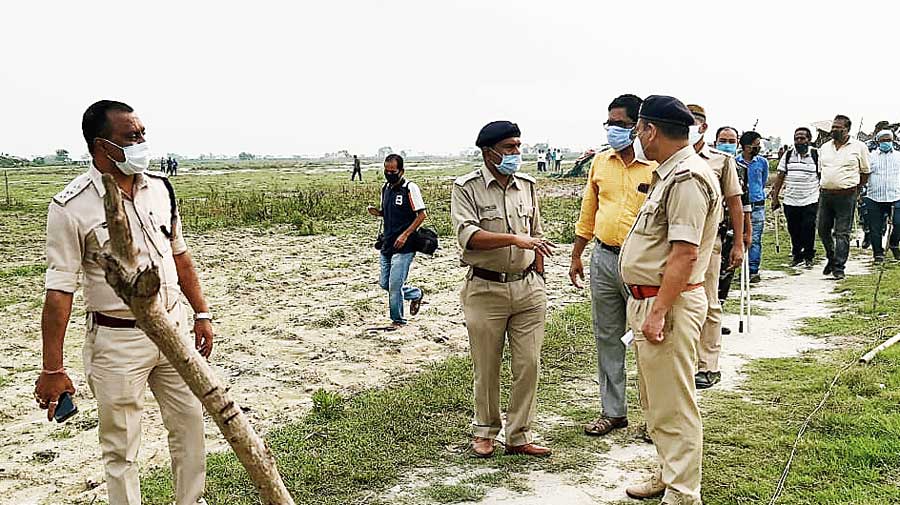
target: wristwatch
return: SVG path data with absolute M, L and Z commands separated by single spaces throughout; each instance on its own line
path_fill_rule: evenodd
M 194 314 L 194 322 L 205 319 L 206 320 L 212 320 L 212 315 L 208 312 L 199 312 Z

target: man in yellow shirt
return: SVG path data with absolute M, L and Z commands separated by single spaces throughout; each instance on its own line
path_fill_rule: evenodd
M 590 282 L 592 301 L 593 326 L 596 342 L 600 391 L 602 410 L 598 418 L 583 427 L 587 435 L 601 436 L 628 425 L 627 417 L 625 360 L 626 348 L 621 339 L 625 333 L 627 295 L 619 272 L 618 261 L 619 250 L 645 199 L 656 163 L 637 156 L 632 145 L 631 131 L 635 125 L 642 100 L 634 95 L 626 94 L 616 98 L 608 105 L 608 119 L 605 124 L 610 148 L 596 154 L 593 159 L 584 193 L 579 220 L 574 228 L 576 236 L 569 273 L 572 284 L 580 288 L 585 275 L 581 255 L 589 242 L 594 242 L 590 265 Z

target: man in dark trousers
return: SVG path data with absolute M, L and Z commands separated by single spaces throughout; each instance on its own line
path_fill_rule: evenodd
M 351 177 L 351 181 L 355 180 L 358 173 L 359 176 L 359 180 L 362 181 L 361 163 L 357 155 L 353 155 L 353 171 Z

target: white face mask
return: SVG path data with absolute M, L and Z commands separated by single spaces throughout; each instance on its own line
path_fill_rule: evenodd
M 632 146 L 634 150 L 634 155 L 636 160 L 639 160 L 645 162 L 650 161 L 646 157 L 639 137 L 635 137 Z
M 691 125 L 689 128 L 689 145 L 693 146 L 697 144 L 701 140 L 703 139 L 703 134 L 699 130 L 701 125 Z
M 150 148 L 147 142 L 123 147 L 105 139 L 101 139 L 119 148 L 123 151 L 125 158 L 124 162 L 118 161 L 110 157 L 120 171 L 125 175 L 132 175 L 142 173 L 149 167 L 151 156 Z

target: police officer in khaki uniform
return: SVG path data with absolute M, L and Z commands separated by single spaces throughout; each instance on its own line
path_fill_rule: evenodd
M 506 121 L 488 123 L 479 133 L 476 144 L 482 151 L 484 167 L 455 180 L 451 197 L 451 217 L 461 250 L 461 262 L 469 268 L 460 297 L 465 316 L 474 370 L 474 389 L 475 403 L 473 452 L 480 457 L 490 457 L 494 451 L 494 441 L 502 427 L 500 405 L 500 374 L 504 343 L 508 338 L 513 380 L 509 397 L 505 440 L 507 453 L 547 457 L 551 451 L 532 443 L 531 425 L 534 418 L 541 347 L 544 335 L 546 297 L 543 257 L 551 255 L 555 245 L 543 238 L 535 179 L 521 173 L 520 130 L 516 124 Z
M 734 237 L 727 268 L 734 269 L 741 265 L 743 257 L 743 245 L 744 219 L 749 220 L 752 207 L 738 175 L 737 165 L 733 157 L 726 153 L 709 147 L 704 141 L 703 137 L 708 128 L 705 111 L 700 105 L 691 104 L 686 107 L 692 112 L 695 122 L 690 128 L 689 139 L 695 150 L 708 164 L 716 176 L 728 216 L 721 221 L 704 281 L 704 288 L 707 297 L 708 309 L 706 318 L 703 325 L 698 351 L 698 370 L 695 376 L 695 386 L 699 389 L 706 389 L 721 381 L 718 360 L 721 348 L 722 322 L 722 306 L 718 297 L 719 280 L 722 267 L 722 237 L 729 224 Z
M 102 174 L 111 174 L 119 186 L 140 266 L 155 264 L 160 270 L 160 304 L 168 309 L 170 320 L 188 341 L 193 328 L 193 343 L 205 358 L 211 354 L 213 335 L 209 312 L 183 235 L 171 186 L 162 174 L 145 172 L 150 162 L 143 125 L 128 104 L 104 100 L 91 105 L 83 115 L 82 130 L 93 160 L 92 166 L 53 198 L 48 210 L 46 292 L 42 320 L 43 368 L 36 385 L 35 398 L 51 420 L 61 392 L 76 392 L 63 366 L 63 343 L 80 271 L 88 322 L 83 353 L 85 376 L 98 404 L 99 435 L 110 504 L 133 505 L 142 503 L 137 462 L 145 388 L 148 384 L 160 407 L 169 442 L 177 505 L 203 503 L 205 480 L 204 426 L 201 405 L 177 372 L 148 337 L 135 326 L 134 316 L 105 280 L 105 274 L 94 258 L 109 239 L 104 210 Z M 187 323 L 187 312 L 178 298 L 183 293 L 195 312 L 192 329 Z
M 647 498 L 664 494 L 663 504 L 700 504 L 702 445 L 702 423 L 695 397 L 694 374 L 700 330 L 707 313 L 706 295 L 702 287 L 714 244 L 720 218 L 721 197 L 714 173 L 688 142 L 689 129 L 695 119 L 685 105 L 673 97 L 651 95 L 643 102 L 635 130 L 635 149 L 649 159 L 660 163 L 653 175 L 649 194 L 623 245 L 620 256 L 621 273 L 631 295 L 627 305 L 627 317 L 634 334 L 639 377 L 640 396 L 650 435 L 656 446 L 662 469 L 646 482 L 627 488 L 627 494 L 634 498 Z

